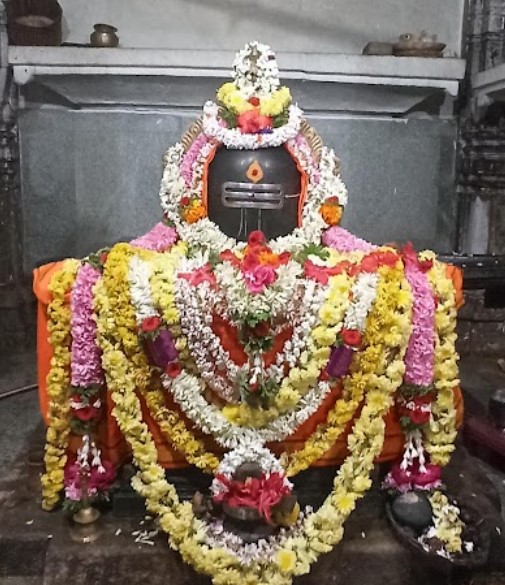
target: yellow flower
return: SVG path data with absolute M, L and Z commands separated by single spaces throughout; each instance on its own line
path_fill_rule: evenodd
M 289 573 L 293 571 L 296 561 L 296 554 L 291 550 L 284 549 L 280 549 L 276 556 L 276 561 L 281 571 L 285 573 Z
M 344 493 L 336 496 L 336 504 L 338 509 L 344 514 L 348 514 L 354 510 L 356 504 L 354 495 L 350 493 Z

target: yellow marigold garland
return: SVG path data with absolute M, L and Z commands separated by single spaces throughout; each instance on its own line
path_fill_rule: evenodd
M 409 306 L 401 306 L 395 299 L 402 298 L 403 278 L 398 278 L 389 285 L 391 293 L 387 302 L 393 311 L 392 326 L 397 332 L 391 334 L 381 330 L 370 333 L 370 345 L 376 345 L 373 336 L 392 335 L 389 351 L 378 358 L 375 375 L 371 379 L 372 386 L 367 395 L 367 401 L 348 441 L 350 453 L 343 464 L 335 480 L 334 489 L 321 508 L 304 523 L 305 536 L 288 540 L 274 562 L 245 566 L 236 558 L 222 549 L 208 547 L 204 542 L 204 533 L 201 522 L 194 517 L 189 503 L 179 503 L 174 487 L 166 481 L 163 470 L 156 462 L 156 450 L 147 425 L 143 424 L 139 400 L 135 395 L 135 384 L 127 356 L 110 341 L 109 337 L 114 335 L 114 325 L 107 296 L 98 290 L 100 309 L 98 326 L 108 384 L 115 404 L 114 413 L 121 429 L 130 443 L 139 472 L 133 482 L 135 489 L 146 498 L 146 506 L 149 511 L 159 514 L 161 527 L 170 534 L 171 546 L 180 551 L 184 560 L 192 564 L 196 570 L 211 576 L 215 585 L 262 585 L 271 584 L 288 585 L 293 576 L 308 572 L 311 564 L 322 553 L 327 552 L 342 539 L 344 522 L 353 509 L 357 499 L 361 497 L 371 484 L 370 475 L 375 457 L 379 454 L 383 444 L 385 428 L 383 417 L 390 407 L 392 395 L 401 382 L 403 375 L 403 357 L 410 332 Z
M 53 357 L 51 361 L 51 367 L 47 380 L 47 390 L 49 398 L 49 411 L 48 415 L 49 423 L 47 430 L 44 461 L 45 465 L 45 473 L 41 476 L 42 492 L 42 507 L 46 510 L 52 510 L 59 501 L 60 493 L 64 486 L 64 469 L 67 459 L 68 438 L 70 431 L 70 373 L 71 353 L 70 349 L 71 339 L 71 310 L 69 304 L 65 302 L 65 295 L 70 291 L 75 279 L 80 263 L 76 260 L 67 260 L 64 264 L 62 269 L 53 276 L 49 288 L 52 298 L 48 308 L 48 320 L 49 339 L 53 349 Z
M 159 255 L 133 250 L 128 244 L 118 244 L 109 252 L 103 275 L 104 289 L 99 289 L 108 295 L 109 321 L 115 322 L 115 328 L 110 327 L 109 336 L 118 347 L 124 347 L 125 353 L 131 364 L 130 366 L 136 388 L 142 395 L 151 414 L 156 421 L 167 440 L 192 464 L 207 472 L 211 471 L 219 465 L 219 459 L 213 454 L 208 452 L 203 442 L 195 437 L 176 411 L 171 410 L 165 405 L 164 394 L 159 388 L 159 380 L 153 379 L 151 368 L 139 340 L 137 329 L 135 311 L 130 298 L 128 277 L 129 261 L 134 254 L 141 254 L 144 259 L 154 261 L 158 269 L 158 277 L 167 269 L 165 280 L 168 275 L 173 278 L 175 266 L 183 251 L 182 247 L 176 247 L 173 252 L 165 253 L 161 259 Z M 175 327 L 179 318 L 177 312 L 170 317 L 170 324 Z M 98 306 L 105 307 L 103 298 Z M 155 287 L 158 296 L 164 294 Z M 178 349 L 184 349 L 179 342 Z M 97 288 L 96 295 L 100 294 Z
M 434 261 L 434 265 L 428 274 L 429 280 L 439 301 L 436 308 L 435 317 L 435 351 L 434 384 L 437 391 L 437 397 L 432 406 L 432 416 L 426 432 L 426 442 L 425 446 L 434 464 L 443 466 L 447 465 L 454 450 L 454 442 L 457 434 L 456 423 L 456 410 L 454 404 L 454 390 L 459 383 L 457 362 L 459 357 L 455 349 L 456 336 L 456 310 L 455 291 L 451 279 L 447 277 L 445 265 Z
M 344 273 L 339 275 L 331 277 L 329 281 L 327 298 L 319 310 L 320 324 L 310 334 L 307 345 L 307 350 L 302 354 L 300 367 L 291 368 L 288 375 L 283 380 L 272 407 L 264 409 L 253 408 L 246 404 L 226 406 L 223 410 L 223 414 L 230 420 L 239 425 L 261 428 L 282 414 L 294 408 L 310 387 L 316 383 L 322 371 L 327 365 L 331 349 L 342 326 L 343 320 L 350 303 L 350 293 L 354 278 Z
M 287 475 L 292 476 L 307 468 L 333 446 L 342 433 L 362 402 L 365 391 L 371 393 L 370 399 L 378 406 L 389 404 L 389 394 L 394 384 L 397 384 L 393 391 L 401 384 L 401 378 L 397 375 L 405 369 L 400 358 L 404 349 L 402 345 L 405 334 L 409 329 L 409 312 L 412 302 L 409 286 L 400 268 L 391 269 L 384 267 L 379 269 L 380 278 L 377 290 L 377 295 L 368 319 L 364 335 L 365 349 L 355 355 L 351 368 L 351 374 L 344 379 L 343 388 L 343 397 L 336 401 L 325 422 L 320 424 L 301 449 L 287 457 L 285 465 Z M 393 354 L 393 362 L 387 366 L 386 359 L 389 354 Z

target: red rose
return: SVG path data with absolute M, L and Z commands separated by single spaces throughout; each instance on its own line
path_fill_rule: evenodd
M 182 368 L 179 362 L 175 361 L 170 363 L 165 367 L 165 372 L 170 378 L 174 379 L 179 376 L 182 370 Z
M 430 463 L 425 466 L 427 470 L 423 473 L 418 471 L 413 480 L 414 487 L 424 487 L 429 486 L 438 482 L 441 480 L 441 468 L 438 466 Z
M 346 345 L 350 346 L 355 347 L 360 345 L 362 341 L 362 337 L 361 333 L 357 330 L 353 329 L 343 329 L 341 333 L 343 341 Z
M 141 324 L 141 328 L 142 332 L 147 333 L 152 332 L 159 328 L 161 324 L 161 319 L 157 316 L 151 316 L 153 317 L 148 317 L 143 320 Z
M 259 385 L 258 383 L 254 383 L 249 386 L 249 391 L 252 393 L 256 393 L 259 389 Z
M 182 198 L 180 203 L 181 203 L 182 206 L 186 206 L 189 205 L 190 201 L 190 198 L 186 196 Z
M 251 246 L 258 246 L 263 244 L 266 240 L 265 236 L 263 232 L 259 230 L 255 230 L 250 233 L 248 237 L 248 245 Z
M 106 263 L 108 256 L 109 255 L 105 252 L 104 251 L 101 255 L 100 253 L 99 260 L 102 265 L 104 265 Z
M 248 99 L 248 103 L 249 103 L 255 107 L 258 107 L 260 104 L 260 100 L 258 97 L 254 96 L 253 96 Z
M 420 409 L 416 408 L 413 410 L 409 410 L 408 416 L 413 424 L 418 425 L 423 425 L 429 422 L 431 414 L 429 411 L 424 411 Z
M 423 260 L 418 262 L 419 267 L 422 272 L 426 272 L 430 270 L 431 269 L 433 265 L 433 261 L 431 260 Z
M 257 108 L 240 114 L 237 118 L 237 124 L 241 132 L 241 133 L 254 134 L 272 128 L 272 118 L 267 116 L 262 116 Z
M 101 459 L 101 469 L 97 466 L 91 467 L 89 481 L 89 489 L 95 488 L 98 491 L 104 491 L 109 490 L 116 478 L 116 473 L 114 465 L 109 460 Z

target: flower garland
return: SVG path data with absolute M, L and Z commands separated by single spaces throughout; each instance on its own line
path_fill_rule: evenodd
M 290 105 L 288 109 L 288 118 L 287 123 L 266 133 L 243 133 L 239 128 L 228 128 L 222 124 L 219 114 L 219 106 L 211 101 L 205 103 L 203 111 L 203 121 L 202 128 L 205 135 L 217 142 L 223 144 L 230 149 L 256 150 L 260 148 L 267 148 L 278 147 L 295 137 L 298 133 L 300 129 L 302 120 L 302 112 L 296 105 Z
M 426 430 L 426 449 L 430 455 L 432 462 L 443 467 L 449 462 L 450 456 L 454 449 L 454 442 L 457 434 L 456 425 L 456 410 L 454 406 L 454 390 L 458 384 L 458 355 L 455 349 L 456 336 L 456 313 L 455 292 L 451 280 L 447 277 L 444 263 L 433 261 L 433 267 L 428 273 L 428 278 L 437 297 L 438 301 L 435 312 L 435 352 L 434 385 L 438 395 L 432 406 L 432 416 L 429 426 Z M 434 255 L 430 253 L 423 253 L 422 258 L 434 260 Z
M 169 250 L 176 242 L 178 238 L 177 232 L 174 228 L 167 226 L 160 222 L 154 226 L 151 230 L 141 237 L 130 242 L 131 246 L 137 247 L 157 252 L 163 252 Z
M 160 282 L 161 277 L 165 285 L 173 281 L 176 268 L 184 251 L 184 247 L 174 248 L 171 252 L 153 260 L 152 266 L 137 256 L 131 257 L 129 265 L 129 276 L 131 299 L 135 308 L 137 324 L 141 324 L 144 319 L 151 317 L 159 317 L 159 313 L 154 306 L 152 301 L 150 278 L 153 282 L 152 287 L 156 292 L 157 298 L 162 298 L 165 293 L 168 297 L 173 296 L 170 288 L 159 291 L 164 286 Z M 159 426 L 166 440 L 173 444 L 183 454 L 187 461 L 207 472 L 212 472 L 219 465 L 219 459 L 207 451 L 202 441 L 196 439 L 194 434 L 190 432 L 176 412 L 167 408 L 163 393 L 159 388 L 151 386 L 147 392 L 142 393 L 150 413 Z M 166 321 L 173 329 L 178 320 L 177 313 L 169 310 L 165 314 Z M 179 337 L 176 344 L 182 353 L 184 349 L 184 340 Z
M 179 415 L 165 406 L 163 393 L 152 385 L 155 380 L 153 380 L 151 369 L 146 356 L 140 345 L 137 331 L 135 310 L 130 301 L 129 282 L 129 264 L 136 252 L 126 244 L 117 244 L 110 252 L 104 269 L 103 284 L 109 297 L 107 306 L 111 307 L 116 326 L 113 330 L 114 341 L 119 347 L 123 347 L 126 355 L 131 362 L 129 367 L 133 373 L 135 387 L 140 391 L 153 417 L 159 425 L 165 437 L 188 461 L 208 471 L 217 467 L 218 460 L 206 451 L 205 447 L 186 426 Z M 175 246 L 172 251 L 155 258 L 162 258 L 164 266 L 169 262 L 176 262 L 185 246 Z
M 160 201 L 167 221 L 175 227 L 180 238 L 191 246 L 203 251 L 218 253 L 228 249 L 237 249 L 237 241 L 224 235 L 217 225 L 208 218 L 202 204 L 204 166 L 211 150 L 216 149 L 216 144 L 201 141 L 202 146 L 198 154 L 191 152 L 191 183 L 188 187 L 186 182 L 189 176 L 183 145 L 179 143 L 168 149 L 164 157 L 165 163 L 160 190 Z M 288 252 L 297 253 L 309 244 L 320 245 L 323 233 L 332 222 L 327 223 L 323 217 L 324 213 L 330 213 L 330 218 L 338 210 L 339 218 L 347 200 L 347 191 L 337 171 L 336 157 L 333 150 L 323 146 L 318 165 L 306 151 L 306 142 L 297 136 L 294 140 L 289 140 L 288 145 L 295 159 L 309 178 L 306 202 L 303 208 L 301 225 L 288 235 L 280 237 L 270 242 L 270 247 L 274 253 Z
M 70 376 L 71 354 L 70 350 L 71 338 L 71 311 L 65 299 L 66 294 L 70 291 L 75 279 L 80 263 L 75 260 L 67 260 L 60 271 L 53 276 L 49 288 L 52 298 L 48 308 L 48 323 L 49 339 L 53 349 L 53 357 L 50 371 L 47 381 L 47 388 L 49 399 L 49 424 L 47 430 L 44 460 L 45 464 L 45 473 L 41 476 L 42 494 L 42 507 L 46 510 L 52 510 L 59 501 L 60 493 L 64 486 L 64 468 L 67 458 L 68 437 L 70 432 L 69 418 L 70 414 Z
M 217 99 L 218 103 L 223 105 L 226 109 L 236 115 L 240 115 L 255 108 L 254 100 L 249 101 L 252 96 L 245 94 L 232 82 L 227 82 L 220 87 L 217 93 Z M 259 106 L 260 114 L 267 117 L 275 117 L 282 113 L 290 104 L 292 100 L 291 94 L 289 88 L 284 86 L 258 99 L 259 103 L 256 107 Z
M 71 363 L 71 382 L 73 386 L 82 387 L 93 385 L 102 385 L 104 381 L 103 374 L 101 367 L 100 351 L 96 344 L 96 323 L 93 317 L 93 288 L 100 276 L 100 272 L 89 264 L 85 264 L 80 267 L 72 288 L 71 299 L 71 311 L 72 340 L 71 349 L 72 356 Z
M 390 397 L 403 377 L 402 361 L 409 333 L 409 315 L 400 306 L 402 281 L 397 280 L 396 289 L 398 294 L 395 315 L 402 324 L 404 316 L 406 326 L 390 338 L 398 349 L 393 352 L 394 357 L 389 364 L 385 353 L 381 353 L 374 362 L 378 370 L 364 407 L 349 440 L 350 454 L 342 466 L 336 479 L 334 489 L 318 512 L 303 520 L 304 537 L 288 538 L 273 562 L 269 559 L 261 559 L 249 566 L 243 566 L 239 559 L 222 549 L 209 549 L 205 543 L 206 533 L 203 523 L 194 518 L 189 504 L 180 504 L 174 489 L 165 479 L 162 468 L 156 462 L 156 452 L 150 433 L 141 419 L 140 405 L 134 391 L 135 387 L 126 356 L 107 339 L 107 335 L 115 332 L 113 315 L 106 296 L 101 289 L 96 290 L 102 308 L 99 314 L 99 329 L 108 384 L 113 396 L 118 424 L 132 446 L 134 458 L 140 470 L 133 483 L 136 490 L 146 498 L 147 509 L 160 515 L 160 526 L 170 534 L 172 546 L 179 550 L 184 560 L 191 563 L 198 571 L 211 575 L 216 585 L 237 585 L 241 583 L 290 583 L 293 575 L 307 572 L 318 555 L 331 549 L 343 536 L 342 524 L 354 507 L 356 501 L 370 485 L 369 475 L 375 458 L 380 451 L 384 437 L 384 423 L 381 419 L 390 407 Z M 374 335 L 382 337 L 385 332 L 372 330 L 370 344 L 376 346 Z
M 293 476 L 305 469 L 325 454 L 341 435 L 361 404 L 365 392 L 377 385 L 384 393 L 377 392 L 372 395 L 377 405 L 381 405 L 387 396 L 386 392 L 390 387 L 387 376 L 380 378 L 378 366 L 384 358 L 386 347 L 397 345 L 408 328 L 404 311 L 409 309 L 411 300 L 404 293 L 408 286 L 402 277 L 399 270 L 382 267 L 379 271 L 379 279 L 373 295 L 368 291 L 357 295 L 368 299 L 370 312 L 364 331 L 364 350 L 355 353 L 351 367 L 351 373 L 343 379 L 343 397 L 337 400 L 326 421 L 319 425 L 300 450 L 296 451 L 284 459 L 284 465 L 288 476 Z M 388 367 L 387 375 L 396 378 L 397 371 L 404 367 L 397 357 Z M 383 337 L 376 336 L 377 332 L 383 332 Z M 396 312 L 391 310 L 391 306 L 396 307 Z M 360 316 L 360 321 L 365 325 L 364 320 Z M 368 311 L 361 311 L 365 316 Z
M 370 243 L 351 234 L 346 230 L 339 226 L 332 226 L 325 231 L 322 237 L 322 243 L 326 246 L 334 249 L 340 252 L 352 252 L 359 251 L 368 253 L 378 248 Z
M 463 542 L 462 535 L 465 526 L 460 517 L 460 511 L 458 507 L 450 502 L 448 498 L 443 492 L 436 490 L 429 497 L 433 512 L 433 523 L 426 532 L 421 535 L 418 539 L 425 549 L 430 551 L 430 541 L 434 538 L 437 545 L 436 554 L 450 559 L 454 553 L 462 553 L 463 545 L 467 546 L 470 545 L 470 551 L 473 547 L 473 543 Z

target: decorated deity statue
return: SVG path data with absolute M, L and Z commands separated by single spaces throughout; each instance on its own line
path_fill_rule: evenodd
M 462 411 L 455 346 L 455 321 L 460 292 L 459 272 L 437 261 L 433 252 L 374 245 L 350 234 L 339 225 L 348 197 L 333 150 L 324 146 L 280 81 L 275 56 L 269 47 L 253 41 L 238 53 L 233 65 L 233 80 L 218 88 L 216 101 L 205 103 L 203 114 L 165 154 L 160 196 L 164 220 L 143 237 L 102 250 L 80 261 L 68 260 L 37 272 L 36 286 L 41 303 L 39 341 L 42 410 L 47 422 L 46 470 L 42 478 L 43 507 L 51 510 L 64 498 L 74 509 L 110 488 L 113 470 L 131 458 L 137 470 L 131 482 L 183 558 L 218 584 L 287 584 L 342 540 L 344 522 L 370 487 L 373 468 L 378 461 L 392 462 L 384 486 L 398 492 L 426 492 L 433 510 L 448 509 L 441 490 L 441 469 L 449 461 Z M 290 479 L 309 467 L 339 465 L 330 491 L 319 510 L 301 506 Z M 211 475 L 210 490 L 183 502 L 165 471 L 191 465 Z M 463 548 L 458 514 L 432 535 L 447 554 L 458 554 Z M 78 479 L 85 470 L 86 490 Z

